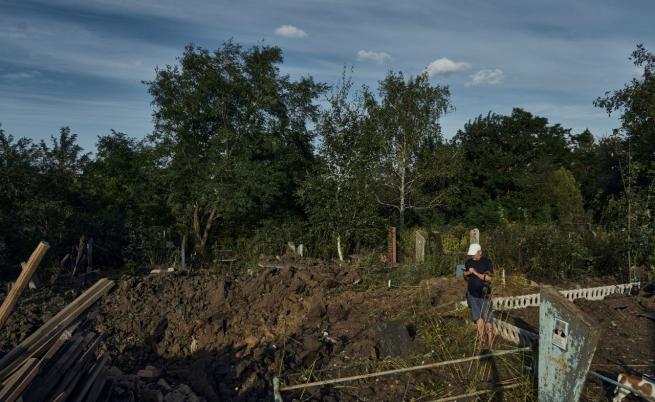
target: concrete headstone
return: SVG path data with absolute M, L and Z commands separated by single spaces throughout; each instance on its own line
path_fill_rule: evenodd
M 600 335 L 600 328 L 589 317 L 570 301 L 553 288 L 548 286 L 543 288 L 540 295 L 541 300 L 539 316 L 538 397 L 539 402 L 563 401 L 574 402 L 579 400 L 588 371 L 593 358 Z
M 423 263 L 425 260 L 425 250 L 426 240 L 424 236 L 422 235 L 417 231 L 416 230 L 415 236 L 416 240 L 415 241 L 415 258 L 417 263 Z

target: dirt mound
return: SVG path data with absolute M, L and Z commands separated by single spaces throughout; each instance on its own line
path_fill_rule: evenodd
M 77 297 L 80 292 L 75 289 L 54 286 L 40 288 L 35 290 L 27 289 L 22 294 L 4 326 L 0 332 L 0 355 L 6 353 L 28 336 L 38 329 L 46 321 L 57 313 L 70 302 Z M 7 292 L 0 293 L 0 304 L 3 302 Z M 6 285 L 1 287 L 6 290 Z
M 272 397 L 271 381 L 273 377 L 304 370 L 309 371 L 346 366 L 355 360 L 380 357 L 380 335 L 377 324 L 385 321 L 405 319 L 418 309 L 424 311 L 449 308 L 463 297 L 464 290 L 462 284 L 450 278 L 435 279 L 421 284 L 418 288 L 364 290 L 356 288 L 360 280 L 356 269 L 348 264 L 309 259 L 283 260 L 260 260 L 258 271 L 245 276 L 179 273 L 124 278 L 113 293 L 103 299 L 97 329 L 108 334 L 107 343 L 114 364 L 127 373 L 132 373 L 148 364 L 162 368 L 170 384 L 188 384 L 199 395 L 209 400 L 259 400 Z M 413 337 L 411 322 L 407 322 L 408 333 Z M 419 342 L 412 350 L 421 353 Z M 339 400 L 349 399 L 341 393 Z M 321 394 L 320 398 L 329 398 L 328 394 Z
M 114 363 L 127 372 L 132 372 L 147 363 L 157 363 L 175 380 L 189 383 L 194 389 L 210 400 L 229 398 L 257 399 L 269 393 L 269 381 L 276 369 L 296 367 L 318 360 L 331 352 L 338 341 L 329 334 L 330 322 L 346 317 L 349 309 L 343 302 L 327 303 L 329 293 L 338 287 L 342 289 L 354 283 L 359 279 L 355 270 L 347 266 L 304 259 L 302 265 L 289 261 L 275 265 L 266 263 L 259 274 L 243 278 L 203 274 L 193 275 L 177 274 L 131 277 L 121 281 L 117 289 L 103 300 L 97 329 L 108 334 L 108 348 L 115 358 Z M 347 297 L 349 301 L 362 302 L 363 298 Z

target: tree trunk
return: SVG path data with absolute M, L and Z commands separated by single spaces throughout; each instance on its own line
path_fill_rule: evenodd
M 206 246 L 208 239 L 209 234 L 211 230 L 213 223 L 217 218 L 217 213 L 216 208 L 212 208 L 212 209 L 208 218 L 204 225 L 204 230 L 201 231 L 201 227 L 199 207 L 197 201 L 194 205 L 193 223 L 195 242 L 195 246 L 196 252 L 198 256 L 204 256 Z
M 339 260 L 339 261 L 343 261 L 343 254 L 340 235 L 338 235 L 337 238 L 337 249 Z
M 401 175 L 401 181 L 399 199 L 399 228 L 402 230 L 404 227 L 405 202 L 405 177 L 404 173 L 402 174 Z

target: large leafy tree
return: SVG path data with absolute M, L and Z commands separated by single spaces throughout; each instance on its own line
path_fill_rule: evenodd
M 514 109 L 511 115 L 507 116 L 490 113 L 467 123 L 464 128 L 457 133 L 455 140 L 461 149 L 466 169 L 462 182 L 462 193 L 460 208 L 462 212 L 472 209 L 486 208 L 500 211 L 510 219 L 548 220 L 551 216 L 549 193 L 547 189 L 553 171 L 566 163 L 570 152 L 567 141 L 569 130 L 562 128 L 559 124 L 549 125 L 547 119 L 535 116 L 520 109 Z
M 606 213 L 610 223 L 623 234 L 621 238 L 629 269 L 636 263 L 655 263 L 655 234 L 653 230 L 655 216 L 652 212 L 655 208 L 655 56 L 640 43 L 631 54 L 630 59 L 636 67 L 642 70 L 641 76 L 634 78 L 621 89 L 606 92 L 605 96 L 597 98 L 594 105 L 605 109 L 609 114 L 620 113 L 621 127 L 615 130 L 614 135 L 608 142 L 611 147 L 611 155 L 614 169 L 619 178 L 619 195 L 611 198 Z
M 336 243 L 338 259 L 343 260 L 344 250 L 348 251 L 348 244 L 369 240 L 375 237 L 382 225 L 376 202 L 372 195 L 370 180 L 370 169 L 374 160 L 374 138 L 368 125 L 364 101 L 366 89 L 353 95 L 352 82 L 345 70 L 341 81 L 328 98 L 328 106 L 320 115 L 316 130 L 319 136 L 318 161 L 316 167 L 303 183 L 299 194 L 305 206 L 311 227 L 318 238 L 324 238 Z
M 607 92 L 604 97 L 600 97 L 594 102 L 596 106 L 603 108 L 610 114 L 615 113 L 620 113 L 621 126 L 615 133 L 629 141 L 635 167 L 639 171 L 636 177 L 640 184 L 646 184 L 655 170 L 655 55 L 648 50 L 640 43 L 630 57 L 636 67 L 642 70 L 641 76 L 634 78 L 621 89 Z
M 18 267 L 16 257 L 28 255 L 30 249 L 40 237 L 35 225 L 30 224 L 29 211 L 32 207 L 34 194 L 39 190 L 39 175 L 38 162 L 40 158 L 40 149 L 27 138 L 15 139 L 12 135 L 6 134 L 0 127 L 0 277 L 16 272 Z
M 281 50 L 277 47 L 257 46 L 245 50 L 239 45 L 229 42 L 214 52 L 188 45 L 179 60 L 179 64 L 159 69 L 154 80 L 147 83 L 155 107 L 154 116 L 156 128 L 153 138 L 157 144 L 159 163 L 166 173 L 165 180 L 169 193 L 168 200 L 181 233 L 192 233 L 197 254 L 203 255 L 216 222 L 221 216 L 226 227 L 241 229 L 263 217 L 279 213 L 280 209 L 296 207 L 293 202 L 297 182 L 304 174 L 312 159 L 312 134 L 305 124 L 316 117 L 317 107 L 313 101 L 326 88 L 307 77 L 294 81 L 280 73 L 278 65 L 283 61 Z
M 447 87 L 431 84 L 426 73 L 408 79 L 401 73 L 390 72 L 379 84 L 379 97 L 368 96 L 367 103 L 368 112 L 377 138 L 376 185 L 375 196 L 381 205 L 394 209 L 398 214 L 399 227 L 404 227 L 407 211 L 441 207 L 447 204 L 449 191 L 434 185 L 453 175 L 454 153 L 442 152 L 443 139 L 439 119 L 451 108 L 449 100 L 450 93 Z M 433 185 L 429 192 L 423 191 Z
M 84 190 L 94 211 L 94 218 L 90 224 L 96 237 L 102 244 L 104 248 L 119 251 L 106 256 L 105 263 L 118 265 L 127 262 L 140 263 L 144 257 L 144 248 L 154 246 L 147 241 L 153 234 L 170 225 L 172 217 L 165 201 L 165 189 L 161 180 L 161 170 L 155 166 L 152 147 L 145 141 L 139 141 L 124 134 L 112 130 L 110 134 L 98 137 L 95 159 L 86 166 L 83 177 Z

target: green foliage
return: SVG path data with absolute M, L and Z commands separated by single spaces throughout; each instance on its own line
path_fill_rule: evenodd
M 293 81 L 280 73 L 278 65 L 283 61 L 281 50 L 276 47 L 258 46 L 245 50 L 230 41 L 214 52 L 188 45 L 177 66 L 170 66 L 158 71 L 154 80 L 147 83 L 155 108 L 154 116 L 156 127 L 154 137 L 160 166 L 164 167 L 163 181 L 168 189 L 167 199 L 180 233 L 192 233 L 196 254 L 202 256 L 219 219 L 224 228 L 241 228 L 266 217 L 297 208 L 293 201 L 297 183 L 312 163 L 312 135 L 305 123 L 316 118 L 317 110 L 314 100 L 326 88 L 309 78 Z
M 561 223 L 581 223 L 584 219 L 584 215 L 582 195 L 574 176 L 569 170 L 564 167 L 560 167 L 551 174 L 551 178 L 549 188 L 551 192 L 553 219 Z
M 472 208 L 477 211 L 471 212 L 471 219 L 477 215 L 497 223 L 503 219 L 516 220 L 548 220 L 549 212 L 542 209 L 549 200 L 545 199 L 544 189 L 547 185 L 550 173 L 562 165 L 569 155 L 566 138 L 568 131 L 557 124 L 549 126 L 547 119 L 535 116 L 520 109 L 514 109 L 510 117 L 490 113 L 485 117 L 481 116 L 465 125 L 463 130 L 458 131 L 455 140 L 461 150 L 466 168 L 460 184 L 462 195 L 459 199 L 459 212 L 464 213 Z M 502 207 L 502 216 L 496 216 L 499 203 Z M 497 205 L 488 201 L 496 201 Z
M 454 187 L 450 185 L 459 168 L 458 152 L 444 144 L 439 119 L 452 108 L 449 101 L 450 93 L 447 87 L 431 84 L 427 73 L 406 79 L 403 74 L 390 72 L 379 84 L 379 101 L 370 94 L 366 96 L 367 109 L 373 129 L 376 135 L 376 145 L 370 150 L 377 153 L 373 169 L 375 173 L 375 196 L 380 204 L 398 212 L 398 226 L 404 228 L 406 211 L 437 208 L 448 206 L 454 192 Z
M 618 252 L 615 248 L 615 240 L 606 231 L 599 227 L 590 229 L 588 225 L 571 226 L 567 227 L 552 224 L 542 225 L 526 225 L 512 224 L 485 231 L 481 237 L 482 248 L 495 264 L 506 269 L 507 273 L 524 273 L 534 280 L 555 281 L 580 277 L 593 274 L 620 274 L 618 266 Z
M 594 102 L 596 106 L 603 108 L 609 113 L 620 112 L 621 128 L 615 132 L 625 136 L 630 142 L 634 151 L 635 163 L 640 171 L 639 179 L 642 184 L 648 183 L 650 178 L 655 171 L 655 125 L 655 55 L 647 50 L 641 43 L 633 52 L 630 58 L 636 67 L 643 71 L 641 77 L 632 79 L 623 89 L 606 92 L 605 97 L 600 97 Z
M 493 200 L 487 200 L 480 204 L 474 204 L 469 206 L 465 216 L 465 221 L 473 226 L 477 226 L 481 228 L 488 228 L 507 224 L 507 219 L 505 210 L 502 204 Z
M 320 115 L 316 130 L 320 144 L 318 151 L 318 160 L 314 169 L 306 178 L 298 193 L 307 214 L 311 233 L 314 239 L 313 246 L 319 255 L 330 257 L 337 255 L 337 240 L 339 238 L 343 254 L 347 255 L 352 250 L 356 251 L 362 246 L 372 246 L 384 238 L 384 220 L 379 213 L 377 204 L 369 184 L 369 168 L 374 162 L 372 155 L 376 145 L 370 131 L 367 127 L 367 117 L 364 110 L 364 95 L 360 93 L 351 94 L 352 82 L 344 70 L 340 85 L 334 89 L 328 100 L 330 105 Z
M 596 139 L 589 129 L 577 134 L 517 107 L 509 116 L 490 112 L 467 123 L 450 142 L 443 138 L 439 121 L 451 108 L 449 88 L 431 83 L 425 74 L 407 78 L 400 72 L 390 72 L 378 85 L 376 96 L 366 87 L 354 92 L 346 71 L 321 108 L 316 100 L 329 88 L 306 77 L 294 81 L 280 72 L 283 54 L 278 47 L 256 46 L 246 49 L 230 41 L 214 51 L 188 45 L 176 64 L 160 68 L 146 85 L 153 98 L 155 133 L 140 141 L 115 131 L 99 137 L 93 157 L 79 146 L 76 135 L 67 127 L 38 144 L 0 132 L 0 276 L 13 276 L 39 240 L 47 240 L 52 247 L 44 266 L 52 266 L 74 249 L 82 235 L 96 240 L 96 264 L 136 269 L 145 265 L 167 263 L 179 257 L 179 247 L 184 237 L 195 261 L 208 266 L 221 250 L 231 249 L 250 262 L 260 254 L 283 254 L 287 241 L 304 244 L 310 255 L 334 258 L 339 238 L 344 256 L 384 249 L 387 225 L 400 226 L 400 253 L 406 263 L 414 259 L 414 230 L 401 230 L 406 226 L 441 233 L 446 255 L 428 256 L 425 264 L 411 264 L 409 282 L 431 275 L 450 274 L 469 239 L 463 224 L 481 228 L 483 247 L 498 267 L 529 274 L 533 279 L 558 280 L 592 274 L 626 272 L 629 265 L 655 265 L 655 130 L 655 57 L 640 44 L 630 58 L 644 72 L 620 90 L 609 92 L 594 103 L 611 113 L 620 113 L 621 126 L 611 137 Z

